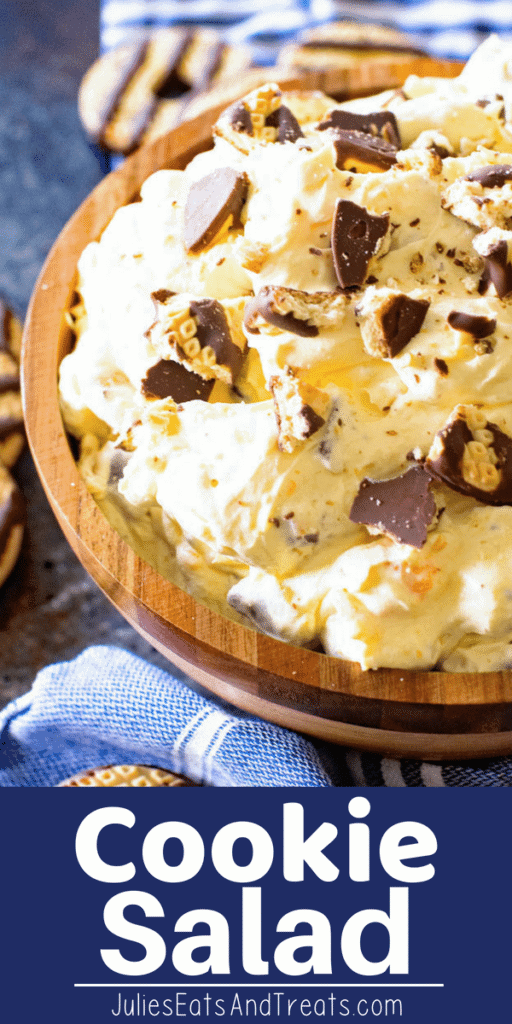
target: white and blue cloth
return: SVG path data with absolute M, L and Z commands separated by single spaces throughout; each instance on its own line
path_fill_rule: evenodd
M 52 787 L 80 770 L 113 763 L 146 763 L 176 771 L 204 784 L 220 787 L 439 786 L 512 786 L 512 757 L 461 764 L 429 764 L 414 760 L 398 761 L 372 754 L 362 754 L 308 738 L 253 717 L 227 709 L 214 699 L 207 699 L 179 679 L 115 646 L 92 646 L 72 661 L 48 666 L 39 673 L 30 692 L 9 705 L 0 717 L 0 787 Z
M 228 43 L 249 43 L 253 48 L 255 63 L 274 64 L 279 47 L 305 29 L 335 20 L 352 20 L 387 24 L 406 32 L 421 46 L 434 56 L 465 60 L 482 40 L 491 32 L 496 31 L 505 38 L 512 39 L 512 3 L 508 0 L 394 0 L 390 2 L 346 0 L 101 0 L 101 51 L 108 50 L 140 34 L 141 28 L 153 28 L 171 24 L 188 25 L 207 24 L 221 31 Z
M 473 786 L 512 787 L 512 757 L 453 764 L 430 764 L 415 760 L 402 761 L 351 751 L 310 739 L 225 707 L 175 677 L 116 647 L 91 647 L 71 662 L 48 666 L 39 673 L 30 693 L 11 703 L 0 717 L 0 787 L 51 787 L 80 770 L 110 763 L 149 763 L 182 773 L 207 785 L 228 787 L 255 786 Z M 391 24 L 411 34 L 419 44 L 436 56 L 465 59 L 491 30 L 512 38 L 512 3 L 508 0 L 409 0 L 398 2 L 343 2 L 336 0 L 163 0 L 102 0 L 100 31 L 102 52 L 129 40 L 145 29 L 172 24 L 208 24 L 222 31 L 227 42 L 248 42 L 253 48 L 255 63 L 274 63 L 279 46 L 306 28 L 340 18 Z

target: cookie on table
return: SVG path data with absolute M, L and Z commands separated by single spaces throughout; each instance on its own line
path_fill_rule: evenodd
M 387 26 L 347 21 L 330 23 L 310 29 L 294 41 L 284 46 L 279 53 L 278 67 L 298 71 L 313 71 L 326 68 L 351 68 L 362 60 L 382 61 L 387 62 L 392 58 L 393 62 L 410 59 L 415 56 L 425 56 L 425 51 L 418 47 L 407 35 Z
M 198 785 L 185 777 L 171 772 L 166 769 L 143 765 L 111 765 L 92 769 L 87 769 L 59 783 L 58 787 L 100 787 L 104 788 L 111 787 L 189 787 Z
M 88 137 L 92 142 L 108 152 L 125 155 L 175 126 L 181 119 L 189 98 L 222 82 L 236 79 L 251 66 L 251 50 L 244 46 L 230 47 L 214 30 L 173 27 L 159 30 L 139 40 L 112 50 L 100 57 L 87 72 L 81 82 L 78 100 L 79 113 Z
M 7 468 L 0 461 L 0 588 L 14 567 L 21 548 L 25 521 L 25 502 L 20 491 Z
M 9 469 L 15 464 L 24 447 L 25 441 L 24 425 L 20 389 L 19 364 L 21 347 L 22 325 L 0 297 L 0 462 Z

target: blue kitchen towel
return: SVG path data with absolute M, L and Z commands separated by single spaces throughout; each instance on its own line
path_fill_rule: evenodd
M 52 786 L 81 769 L 112 763 L 148 763 L 187 775 L 194 780 L 217 786 L 327 786 L 332 784 L 312 744 L 295 733 L 242 714 L 230 714 L 162 670 L 117 647 L 97 646 L 89 648 L 73 661 L 49 666 L 40 671 L 30 693 L 8 705 L 0 719 L 0 786 Z
M 140 30 L 172 24 L 190 25 L 207 24 L 222 32 L 227 43 L 247 42 L 253 47 L 255 63 L 273 64 L 281 45 L 305 29 L 334 20 L 346 19 L 367 22 L 384 23 L 405 31 L 421 46 L 435 56 L 465 60 L 488 33 L 495 31 L 505 38 L 512 38 L 512 3 L 508 0 L 400 0 L 396 2 L 324 0 L 201 0 L 101 0 L 101 50 L 105 51 L 140 34 Z
M 52 665 L 40 671 L 30 692 L 7 706 L 0 718 L 0 787 L 51 787 L 78 771 L 111 763 L 148 763 L 179 772 L 203 784 L 224 787 L 414 786 L 418 787 L 461 786 L 512 787 L 512 757 L 460 764 L 428 764 L 410 760 L 399 761 L 372 754 L 362 754 L 313 740 L 239 712 L 227 710 L 164 671 L 113 645 L 90 647 L 71 662 Z

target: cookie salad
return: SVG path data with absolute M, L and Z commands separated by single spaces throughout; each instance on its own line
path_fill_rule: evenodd
M 78 340 L 60 367 L 60 395 L 65 426 L 80 442 L 79 470 L 113 527 L 158 571 L 219 612 L 293 644 L 314 647 L 362 666 L 484 671 L 512 665 L 512 47 L 490 36 L 456 79 L 410 77 L 401 90 L 339 104 L 322 93 L 283 93 L 267 83 L 224 111 L 214 128 L 215 147 L 195 157 L 185 170 L 158 170 L 141 188 L 141 200 L 118 210 L 99 242 L 89 244 L 79 261 L 78 301 L 69 314 Z

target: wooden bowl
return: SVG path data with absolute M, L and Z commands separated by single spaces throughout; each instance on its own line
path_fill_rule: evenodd
M 512 675 L 508 672 L 473 674 L 385 669 L 365 672 L 355 665 L 278 641 L 214 613 L 157 574 L 120 539 L 99 510 L 77 472 L 59 412 L 57 389 L 57 367 L 73 342 L 63 315 L 73 296 L 77 259 L 87 243 L 100 235 L 117 208 L 135 196 L 147 175 L 162 167 L 184 168 L 193 156 L 210 145 L 211 129 L 219 113 L 219 106 L 180 127 L 135 154 L 99 184 L 62 231 L 49 256 L 37 282 L 26 321 L 23 358 L 23 386 L 27 432 L 34 459 L 49 500 L 64 533 L 81 562 L 121 613 L 150 643 L 202 685 L 237 706 L 282 725 L 355 748 L 393 755 L 438 759 L 490 756 L 512 752 Z M 401 83 L 412 70 L 420 74 L 455 74 L 460 66 L 421 59 L 386 69 L 365 64 L 357 72 L 327 72 L 298 79 L 280 78 L 281 85 L 324 90 L 332 95 L 359 95 Z M 241 82 L 237 94 L 245 92 Z

